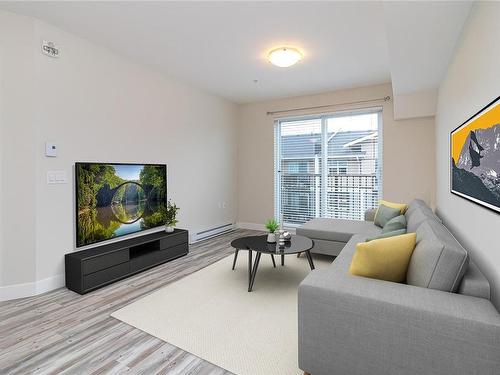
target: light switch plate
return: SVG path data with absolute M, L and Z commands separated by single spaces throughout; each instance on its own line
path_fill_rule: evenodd
M 66 171 L 62 170 L 58 170 L 60 171 L 48 171 L 47 174 L 47 183 L 50 184 L 66 184 L 67 182 L 67 176 Z

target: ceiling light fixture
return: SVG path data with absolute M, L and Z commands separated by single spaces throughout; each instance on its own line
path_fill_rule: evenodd
M 291 47 L 280 47 L 270 51 L 268 55 L 268 60 L 274 65 L 280 67 L 289 67 L 294 65 L 298 62 L 303 59 L 303 55 L 297 48 Z

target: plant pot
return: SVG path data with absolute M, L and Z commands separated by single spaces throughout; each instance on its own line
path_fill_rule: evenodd
M 166 225 L 165 228 L 165 232 L 170 233 L 174 232 L 174 227 Z
M 267 242 L 270 243 L 276 243 L 276 237 L 274 233 L 268 233 L 267 238 Z

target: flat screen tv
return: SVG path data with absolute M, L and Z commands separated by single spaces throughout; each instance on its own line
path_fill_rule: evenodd
M 76 246 L 79 247 L 127 235 L 163 225 L 162 220 L 167 198 L 167 167 L 163 164 L 131 164 L 109 163 L 75 163 L 76 193 Z

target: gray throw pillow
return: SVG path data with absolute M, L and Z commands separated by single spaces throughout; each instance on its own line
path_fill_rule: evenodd
M 375 216 L 374 223 L 376 225 L 382 228 L 383 228 L 386 223 L 390 220 L 396 217 L 401 215 L 401 213 L 400 209 L 397 209 L 389 207 L 384 205 L 380 205 Z
M 386 223 L 382 229 L 382 233 L 385 233 L 394 231 L 407 228 L 407 224 L 406 219 L 404 215 L 400 215 L 394 218 L 393 218 Z
M 391 237 L 406 234 L 406 229 L 400 229 L 398 230 L 392 231 L 390 232 L 382 233 L 376 236 L 369 238 L 367 238 L 365 242 L 368 242 L 373 240 Z

